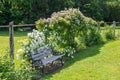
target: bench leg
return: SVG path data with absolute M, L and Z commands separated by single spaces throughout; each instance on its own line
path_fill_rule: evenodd
M 52 61 L 51 65 L 53 66 L 54 61 Z
M 59 59 L 61 60 L 61 65 L 63 66 L 64 65 L 63 62 L 63 58 Z
M 43 64 L 42 70 L 42 74 L 44 74 L 44 70 L 45 66 Z

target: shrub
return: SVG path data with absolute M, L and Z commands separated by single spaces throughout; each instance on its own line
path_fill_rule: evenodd
M 98 31 L 97 32 L 95 28 L 91 28 L 87 33 L 87 36 L 85 36 L 85 40 L 86 46 L 89 46 L 98 44 L 102 42 L 101 36 L 99 32 Z
M 111 31 L 110 31 L 106 32 L 105 36 L 106 34 L 106 39 L 109 40 L 114 40 L 115 38 L 115 37 Z
M 72 55 L 75 51 L 78 46 L 79 46 L 78 42 L 80 42 L 81 38 L 80 40 L 78 37 L 85 35 L 86 37 L 87 33 L 87 30 L 88 32 L 89 28 L 96 28 L 94 27 L 98 24 L 95 23 L 97 22 L 92 19 L 87 17 L 86 17 L 77 9 L 70 9 L 66 10 L 55 13 L 52 14 L 51 18 L 43 19 L 41 19 L 36 22 L 37 24 L 37 26 L 38 30 L 42 31 L 45 35 L 46 39 L 46 43 L 51 44 L 56 50 L 64 53 L 65 51 L 66 56 Z M 76 42 L 75 38 L 80 41 L 78 41 Z M 69 53 L 70 52 L 72 53 Z
M 35 74 L 35 70 L 33 70 L 35 69 L 31 70 L 30 64 L 24 60 L 23 60 L 21 65 L 19 62 L 20 65 L 21 66 L 16 68 L 16 66 L 13 67 L 15 67 L 13 70 L 11 61 L 10 57 L 10 53 L 6 50 L 7 51 L 1 51 L 2 55 L 0 55 L 0 80 L 31 80 L 33 76 L 34 77 L 33 73 L 34 74 Z
M 114 40 L 115 38 L 114 32 L 113 31 L 113 27 L 111 26 L 105 28 L 107 28 L 107 29 L 105 33 L 105 38 L 108 40 Z
M 9 61 L 11 61 L 8 53 L 7 50 L 5 51 L 1 51 L 2 54 L 0 56 L 0 79 L 4 79 L 4 77 L 6 74 L 6 73 L 11 71 L 12 70 L 11 66 L 11 62 Z M 4 54 L 3 55 L 3 53 L 4 53 Z
M 100 21 L 100 25 L 101 27 L 105 27 L 107 25 L 104 21 Z

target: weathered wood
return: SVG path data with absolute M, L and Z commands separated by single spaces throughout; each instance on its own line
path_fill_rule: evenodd
M 113 28 L 114 30 L 113 33 L 115 37 L 116 31 L 115 33 L 116 23 L 117 22 L 113 21 Z
M 0 28 L 9 27 L 9 25 L 1 25 Z
M 114 22 L 104 22 L 106 23 L 110 23 L 108 24 L 112 23 L 111 24 Z M 120 22 L 116 22 L 115 20 L 116 23 L 120 23 Z
M 9 24 L 9 36 L 10 48 L 10 55 L 12 64 L 13 70 L 14 68 L 14 31 L 13 24 L 15 23 L 11 22 Z
M 44 58 L 45 57 L 50 56 L 48 55 L 53 55 L 53 52 L 51 48 L 46 48 L 42 50 L 41 50 L 36 51 L 39 52 L 35 54 L 31 54 L 31 58 L 34 60 L 39 60 Z M 35 53 L 35 52 L 34 51 L 34 53 Z
M 23 31 L 29 31 L 33 28 L 30 27 L 23 27 Z
M 15 27 L 27 27 L 32 26 L 36 26 L 36 24 L 20 24 L 18 25 L 12 25 Z
M 13 25 L 13 27 L 25 27 L 36 26 L 36 24 L 20 24 L 16 25 Z M 4 27 L 2 28 L 6 27 L 9 27 L 11 25 L 0 25 L 0 28 Z

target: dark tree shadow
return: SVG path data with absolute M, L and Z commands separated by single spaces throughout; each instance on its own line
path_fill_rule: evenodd
M 81 51 L 75 54 L 73 59 L 67 59 L 69 60 L 65 62 L 64 66 L 60 69 L 59 69 L 52 73 L 48 75 L 44 76 L 45 78 L 49 80 L 50 76 L 51 78 L 53 74 L 54 76 L 55 73 L 59 73 L 61 69 L 63 69 L 68 68 L 68 67 L 73 65 L 76 61 L 79 61 L 87 58 L 90 57 L 94 56 L 100 53 L 100 51 L 101 47 L 105 46 L 102 44 L 101 45 L 97 45 L 92 47 L 89 47 L 86 49 L 79 50 Z

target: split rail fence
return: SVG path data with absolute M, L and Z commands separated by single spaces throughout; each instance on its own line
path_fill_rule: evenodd
M 112 29 L 110 30 L 112 31 L 114 36 L 116 37 L 120 37 L 120 22 L 112 21 L 114 22 L 104 22 L 108 25 L 105 25 L 109 27 L 104 27 L 100 25 L 100 22 L 98 22 L 98 31 L 101 33 L 105 33 L 108 29 Z

